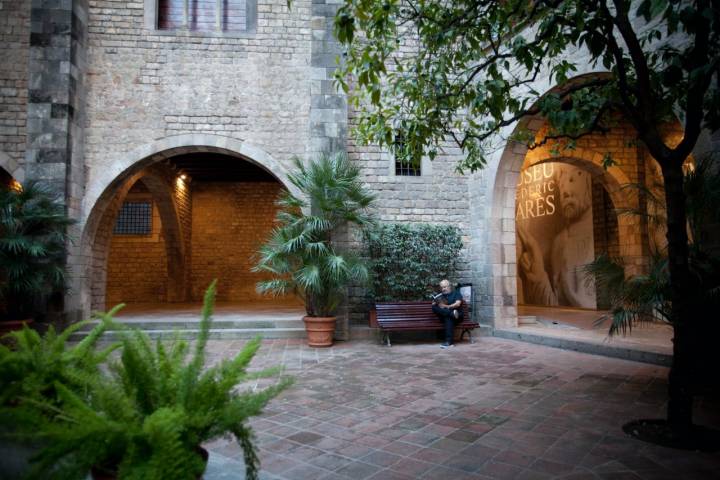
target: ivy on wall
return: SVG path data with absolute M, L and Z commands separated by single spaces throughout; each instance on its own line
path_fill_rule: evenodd
M 415 224 L 392 224 L 379 224 L 366 238 L 370 257 L 370 266 L 373 277 L 371 293 L 376 301 L 403 301 L 428 300 L 430 292 L 439 291 L 438 282 L 446 277 L 453 283 L 457 268 L 457 261 L 462 245 L 460 232 L 457 227 L 445 225 Z

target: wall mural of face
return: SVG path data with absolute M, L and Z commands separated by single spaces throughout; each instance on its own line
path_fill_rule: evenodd
M 563 165 L 559 170 L 557 177 L 557 185 L 559 190 L 560 204 L 563 215 L 568 222 L 573 222 L 579 219 L 591 206 L 591 194 L 589 173 L 579 168 L 567 165 Z

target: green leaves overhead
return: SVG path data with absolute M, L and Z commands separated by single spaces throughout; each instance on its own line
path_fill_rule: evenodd
M 461 0 L 446 3 L 436 0 L 404 1 L 345 0 L 336 15 L 335 33 L 347 53 L 336 74 L 337 83 L 351 95 L 351 103 L 360 116 L 356 133 L 360 140 L 390 147 L 402 136 L 410 159 L 433 156 L 449 141 L 457 142 L 467 156 L 458 165 L 459 170 L 482 168 L 498 146 L 494 140 L 498 134 L 507 136 L 521 118 L 540 114 L 549 118 L 551 137 L 576 139 L 585 134 L 607 130 L 611 112 L 620 111 L 633 123 L 654 157 L 683 161 L 696 139 L 700 126 L 714 130 L 720 126 L 720 98 L 717 84 L 709 82 L 720 66 L 718 41 L 720 17 L 708 0 L 695 2 L 643 0 L 632 10 L 630 1 L 597 1 Z M 665 146 L 657 126 L 675 117 L 678 111 L 692 114 L 684 120 L 692 133 L 679 146 Z M 541 100 L 547 89 L 540 80 L 547 76 L 555 86 L 553 93 L 563 101 L 551 107 Z M 591 64 L 599 74 L 573 79 Z

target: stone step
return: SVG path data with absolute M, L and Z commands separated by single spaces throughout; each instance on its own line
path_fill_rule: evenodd
M 528 325 L 537 324 L 538 322 L 537 316 L 533 315 L 518 315 L 518 324 L 523 325 Z
M 625 345 L 610 345 L 604 342 L 595 342 L 582 339 L 564 338 L 548 334 L 528 333 L 519 328 L 509 328 L 507 329 L 494 329 L 493 334 L 496 337 L 532 343 L 561 349 L 617 358 L 639 362 L 665 366 L 670 366 L 672 362 L 672 355 L 658 352 L 640 350 L 636 347 L 632 347 Z
M 209 338 L 214 340 L 235 339 L 246 339 L 253 338 L 259 335 L 266 339 L 306 338 L 306 334 L 304 326 L 300 328 L 233 328 L 211 329 L 209 333 Z M 157 329 L 144 330 L 151 339 L 166 339 L 170 340 L 177 338 L 192 340 L 198 337 L 199 329 L 189 328 L 161 329 Z M 103 340 L 116 340 L 120 339 L 122 335 L 122 331 L 118 330 L 108 330 L 103 335 Z M 87 332 L 76 332 L 71 336 L 71 340 L 81 340 Z
M 350 325 L 350 340 L 374 340 L 379 338 L 379 334 L 377 328 L 368 327 L 367 325 Z
M 239 329 L 304 329 L 304 323 L 299 319 L 290 320 L 286 319 L 270 319 L 259 320 L 231 320 L 217 319 L 212 321 L 212 330 Z M 146 331 L 163 330 L 199 330 L 199 320 L 172 320 L 132 319 L 124 320 L 120 318 L 116 320 L 118 324 L 129 327 L 136 328 Z M 83 327 L 80 331 L 89 331 L 99 322 L 95 321 Z M 111 327 L 108 331 L 115 330 Z

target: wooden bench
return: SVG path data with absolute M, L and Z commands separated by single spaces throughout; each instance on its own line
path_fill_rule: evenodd
M 390 346 L 390 331 L 444 330 L 444 324 L 432 310 L 432 302 L 428 301 L 421 302 L 381 302 L 375 304 L 375 309 L 370 311 L 370 326 L 379 328 L 384 335 L 383 342 Z M 464 314 L 462 322 L 456 325 L 455 329 L 462 329 L 460 340 L 467 332 L 470 343 L 473 343 L 471 331 L 480 325 L 476 322 L 471 321 L 467 304 L 463 302 L 462 306 Z

